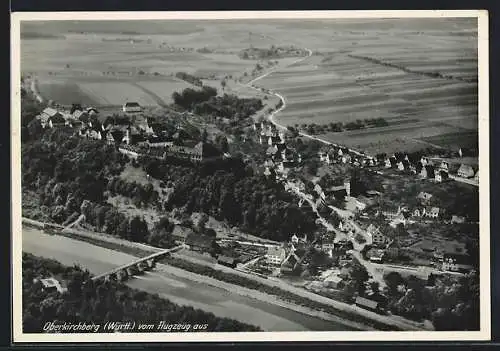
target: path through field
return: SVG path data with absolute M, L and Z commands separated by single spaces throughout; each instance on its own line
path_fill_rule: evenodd
M 304 48 L 308 53 L 308 55 L 292 62 L 285 66 L 276 68 L 265 73 L 255 78 L 244 85 L 249 88 L 260 92 L 260 89 L 253 85 L 253 83 L 263 78 L 280 69 L 286 68 L 293 65 L 304 61 L 312 56 L 312 52 L 309 48 Z M 273 95 L 279 98 L 282 102 L 282 106 L 276 110 L 270 113 L 268 117 L 269 121 L 275 125 L 278 129 L 286 130 L 287 127 L 279 123 L 275 120 L 275 116 L 286 108 L 287 105 L 285 97 L 279 93 L 268 89 L 269 95 Z M 335 144 L 324 139 L 314 136 L 308 134 L 303 132 L 299 132 L 299 135 L 310 139 L 315 140 L 328 145 L 335 145 Z M 351 149 L 349 150 L 356 154 L 361 155 L 364 153 Z

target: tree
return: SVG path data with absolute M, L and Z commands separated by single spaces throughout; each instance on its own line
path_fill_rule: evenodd
M 207 128 L 205 128 L 202 133 L 201 139 L 203 143 L 207 142 L 208 137 L 208 133 L 206 129 Z
M 374 294 L 378 294 L 379 292 L 380 285 L 378 281 L 371 281 L 370 284 L 370 289 Z
M 397 272 L 392 271 L 394 272 L 390 272 L 384 276 L 384 280 L 386 283 L 388 290 L 389 295 L 394 296 L 398 295 L 398 286 L 403 284 L 405 282 L 401 275 Z
M 356 291 L 361 295 L 364 295 L 366 288 L 366 283 L 369 279 L 369 275 L 365 267 L 358 263 L 353 266 L 350 275 L 354 283 Z
M 135 216 L 130 222 L 130 227 L 129 238 L 131 241 L 140 242 L 145 242 L 149 234 L 149 231 L 146 222 L 138 216 Z

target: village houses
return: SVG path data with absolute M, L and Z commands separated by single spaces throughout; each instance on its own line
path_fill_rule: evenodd
M 280 246 L 271 246 L 273 247 L 268 247 L 267 251 L 265 255 L 266 262 L 271 265 L 281 265 L 284 260 L 285 260 L 286 256 L 286 251 L 284 247 Z

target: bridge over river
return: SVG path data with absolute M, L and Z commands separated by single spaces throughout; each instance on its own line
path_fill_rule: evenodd
M 141 273 L 148 270 L 152 270 L 155 266 L 156 262 L 162 258 L 169 256 L 171 253 L 176 252 L 186 247 L 184 245 L 180 245 L 175 247 L 158 252 L 142 258 L 140 258 L 124 265 L 118 267 L 109 271 L 98 275 L 93 277 L 92 280 L 96 280 L 103 279 L 108 280 L 114 278 L 121 281 L 125 280 L 128 278 Z

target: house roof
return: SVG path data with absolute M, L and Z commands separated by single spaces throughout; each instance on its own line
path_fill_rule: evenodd
M 380 249 L 375 249 L 377 250 L 371 250 L 370 254 L 370 258 L 374 258 L 378 259 L 382 258 L 385 254 L 385 251 Z
M 466 172 L 470 173 L 470 172 L 474 173 L 474 168 L 470 165 L 465 164 L 461 164 L 457 172 Z
M 286 253 L 284 248 L 280 247 L 272 246 L 273 247 L 268 247 L 267 254 L 269 256 L 284 256 Z
M 324 282 L 328 282 L 339 283 L 343 281 L 343 278 L 342 278 L 335 274 L 330 274 L 329 276 L 325 278 Z
M 376 301 L 372 300 L 362 297 L 357 297 L 355 303 L 360 305 L 363 306 L 374 309 L 377 308 L 379 303 Z
M 56 110 L 52 108 L 48 108 L 50 107 L 46 108 L 45 108 L 42 113 L 48 116 L 48 117 L 52 117 L 60 113 Z
M 59 285 L 59 284 L 58 280 L 52 277 L 48 278 L 40 279 L 40 280 L 42 284 L 45 288 L 52 287 L 58 287 Z
M 430 210 L 431 213 L 439 213 L 440 209 L 441 208 L 436 207 L 432 207 Z
M 275 146 L 271 146 L 267 148 L 266 153 L 266 154 L 270 155 L 273 155 L 277 153 L 278 152 L 278 148 Z
M 140 107 L 139 103 L 135 102 L 126 102 L 124 106 L 127 107 Z
M 79 110 L 75 110 L 72 115 L 73 118 L 78 119 L 82 117 L 88 116 L 88 112 Z
M 417 197 L 417 198 L 422 199 L 429 200 L 433 195 L 426 192 L 420 192 Z
M 223 255 L 219 255 L 221 256 L 218 256 L 217 260 L 221 262 L 229 263 L 230 264 L 234 264 L 236 260 L 234 257 L 227 256 Z

